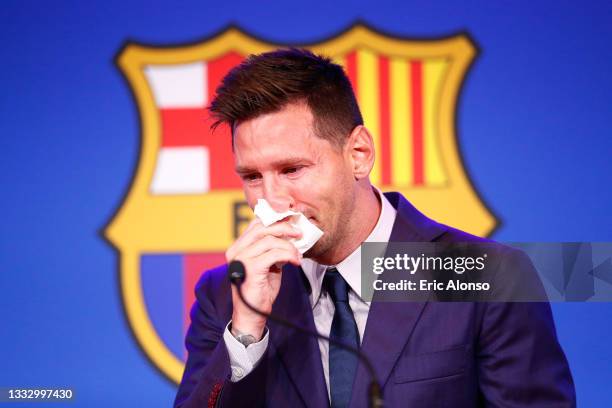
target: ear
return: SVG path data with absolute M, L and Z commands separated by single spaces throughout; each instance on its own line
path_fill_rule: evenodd
M 353 129 L 347 141 L 345 148 L 352 168 L 353 174 L 356 180 L 362 179 L 368 177 L 373 167 L 375 159 L 375 153 L 373 140 L 371 135 L 365 126 L 359 125 Z

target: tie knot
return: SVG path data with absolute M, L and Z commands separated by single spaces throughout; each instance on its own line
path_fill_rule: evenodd
M 323 283 L 324 288 L 331 297 L 334 303 L 339 302 L 344 302 L 348 303 L 348 291 L 349 289 L 348 284 L 336 268 L 332 267 L 327 269 L 324 276 Z

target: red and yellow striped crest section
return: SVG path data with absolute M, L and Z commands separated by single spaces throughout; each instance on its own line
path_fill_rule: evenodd
M 119 252 L 121 292 L 128 321 L 141 347 L 157 368 L 176 383 L 181 380 L 185 354 L 182 340 L 189 322 L 188 311 L 193 302 L 194 285 L 203 270 L 224 261 L 224 252 L 253 217 L 244 200 L 240 182 L 234 171 L 229 129 L 221 127 L 213 133 L 207 109 L 223 76 L 246 56 L 276 49 L 278 45 L 261 41 L 233 28 L 201 43 L 171 47 L 159 47 L 128 44 L 117 57 L 117 64 L 128 81 L 138 108 L 141 127 L 141 149 L 132 182 L 122 204 L 105 231 L 106 236 Z M 429 40 L 413 40 L 389 37 L 360 25 L 326 41 L 305 46 L 317 53 L 328 56 L 344 67 L 352 83 L 367 127 L 374 138 L 377 159 L 371 174 L 371 182 L 383 189 L 401 192 L 418 208 L 436 220 L 479 235 L 488 235 L 496 225 L 496 220 L 479 198 L 463 167 L 455 133 L 455 110 L 462 81 L 475 54 L 475 48 L 466 35 Z
M 431 58 L 427 59 L 385 55 L 364 47 L 334 58 L 337 62 L 345 67 L 351 81 L 360 105 L 366 126 L 372 133 L 378 158 L 371 174 L 371 180 L 375 185 L 403 187 L 416 186 L 442 186 L 447 180 L 438 142 L 440 136 L 435 116 L 438 112 L 437 108 L 440 104 L 441 90 L 445 73 L 448 68 L 448 61 L 443 58 Z

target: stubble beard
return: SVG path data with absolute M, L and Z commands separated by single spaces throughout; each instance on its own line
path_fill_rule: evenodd
M 335 220 L 333 229 L 324 232 L 324 234 L 318 242 L 311 248 L 303 254 L 304 257 L 312 259 L 316 261 L 323 260 L 327 260 L 337 247 L 347 240 L 350 232 L 350 224 L 354 208 L 354 200 L 350 197 L 347 198 L 338 208 L 339 214 Z

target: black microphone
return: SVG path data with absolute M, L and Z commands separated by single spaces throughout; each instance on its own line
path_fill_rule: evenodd
M 307 329 L 287 320 L 259 310 L 246 301 L 242 292 L 241 286 L 245 279 L 246 273 L 244 265 L 241 261 L 236 260 L 229 262 L 228 271 L 229 281 L 236 286 L 238 295 L 242 302 L 252 311 L 277 323 L 303 333 L 317 337 L 353 353 L 363 362 L 371 377 L 371 382 L 369 386 L 369 408 L 384 408 L 384 402 L 380 385 L 376 378 L 374 369 L 368 357 L 357 348 L 350 346 L 314 331 Z

